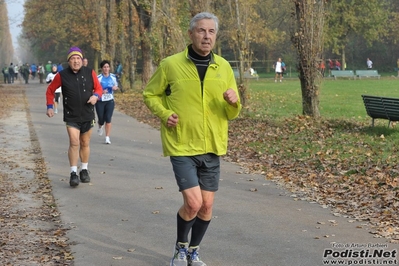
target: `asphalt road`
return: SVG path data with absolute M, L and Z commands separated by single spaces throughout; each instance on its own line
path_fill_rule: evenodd
M 69 228 L 68 233 L 76 266 L 147 266 L 167 266 L 171 257 L 176 236 L 176 213 L 182 202 L 180 194 L 175 183 L 169 159 L 162 156 L 159 131 L 137 121 L 133 118 L 116 111 L 114 112 L 111 145 L 104 144 L 104 139 L 93 130 L 89 167 L 92 183 L 81 184 L 76 188 L 69 188 L 69 165 L 67 157 L 68 139 L 61 112 L 51 119 L 46 116 L 45 94 L 46 86 L 31 82 L 26 92 L 31 118 L 47 165 L 55 199 L 65 228 Z M 327 252 L 346 263 L 340 265 L 376 265 L 381 259 L 370 257 L 376 248 L 369 243 L 379 244 L 378 249 L 388 253 L 385 259 L 395 259 L 398 245 L 389 243 L 384 239 L 373 237 L 368 227 L 359 222 L 351 222 L 351 219 L 332 215 L 331 210 L 314 203 L 296 200 L 288 193 L 260 175 L 241 174 L 242 169 L 234 164 L 223 162 L 220 189 L 217 193 L 214 208 L 214 216 L 201 246 L 201 256 L 208 266 L 241 266 L 248 265 L 271 266 L 308 266 L 333 265 L 322 263 L 331 257 L 323 259 L 323 254 Z M 353 251 L 362 251 L 365 258 L 358 254 L 356 259 Z M 361 264 L 359 259 L 370 260 L 369 264 Z M 372 263 L 371 258 L 379 261 Z M 351 256 L 344 257 L 351 252 Z M 384 265 L 398 265 L 394 263 Z

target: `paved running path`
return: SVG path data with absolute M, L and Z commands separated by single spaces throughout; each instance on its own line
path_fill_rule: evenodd
M 69 228 L 67 235 L 70 240 L 76 266 L 165 266 L 169 264 L 176 235 L 176 213 L 182 202 L 180 194 L 175 183 L 169 159 L 162 156 L 159 132 L 147 125 L 138 122 L 133 118 L 116 111 L 114 112 L 111 145 L 104 144 L 104 137 L 100 137 L 93 131 L 91 146 L 91 156 L 89 166 L 92 182 L 88 184 L 80 184 L 75 190 L 69 187 L 69 165 L 67 157 L 68 139 L 62 119 L 62 106 L 59 114 L 52 118 L 46 117 L 45 94 L 46 86 L 31 82 L 26 91 L 31 117 L 48 169 L 48 173 L 53 187 L 53 191 L 65 228 Z M 237 165 L 223 162 L 220 189 L 216 196 L 213 219 L 201 247 L 202 259 L 210 266 L 244 266 L 248 265 L 271 266 L 314 266 L 323 265 L 323 250 L 332 248 L 332 243 L 353 244 L 380 243 L 386 251 L 396 249 L 399 245 L 389 244 L 383 239 L 373 238 L 367 227 L 357 228 L 361 223 L 350 223 L 348 218 L 336 217 L 319 205 L 303 201 L 296 201 L 273 183 L 265 180 L 263 176 L 236 173 L 241 170 Z M 339 247 L 333 250 L 345 251 L 350 249 Z M 256 188 L 257 192 L 251 192 L 250 188 Z M 329 220 L 335 220 L 335 225 Z

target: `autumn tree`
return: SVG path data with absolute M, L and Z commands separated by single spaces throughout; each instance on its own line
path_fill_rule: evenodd
M 141 56 L 143 64 L 142 79 L 142 87 L 144 87 L 149 80 L 154 70 L 154 66 L 158 65 L 163 58 L 184 49 L 186 45 L 186 35 L 187 29 L 191 15 L 196 14 L 199 10 L 209 8 L 211 0 L 189 1 L 166 0 L 158 1 L 131 0 L 132 3 L 136 10 L 139 19 L 138 24 Z
M 294 0 L 266 1 L 248 0 L 222 0 L 218 1 L 206 0 L 193 1 L 163 0 L 53 0 L 49 6 L 45 0 L 25 0 L 25 15 L 22 32 L 29 45 L 22 48 L 29 51 L 30 56 L 44 62 L 51 59 L 65 62 L 65 52 L 72 45 L 78 45 L 90 59 L 90 66 L 97 68 L 99 59 L 121 60 L 124 68 L 124 80 L 132 85 L 135 80 L 137 69 L 142 69 L 141 77 L 143 86 L 147 83 L 155 68 L 163 58 L 184 49 L 188 42 L 187 33 L 188 23 L 193 15 L 202 11 L 210 11 L 220 18 L 220 30 L 214 51 L 223 56 L 228 60 L 238 62 L 233 64 L 242 74 L 238 81 L 238 85 L 247 85 L 246 81 L 242 79 L 243 73 L 254 62 L 275 60 L 286 55 L 290 55 L 292 66 L 296 63 L 292 56 L 297 49 L 290 45 L 289 22 L 289 11 Z M 367 48 L 373 45 L 375 50 L 383 44 L 389 45 L 395 58 L 399 55 L 399 49 L 394 45 L 398 38 L 397 24 L 399 16 L 398 5 L 396 0 L 336 0 L 328 1 L 326 21 L 326 47 L 331 48 L 325 52 L 341 53 L 344 58 L 346 50 L 354 61 L 367 52 Z M 258 64 L 258 73 L 268 71 L 272 63 Z M 373 60 L 378 66 L 377 59 L 386 62 L 389 57 L 389 52 Z M 355 47 L 356 51 L 348 49 L 348 43 Z M 354 43 L 358 39 L 368 41 Z M 317 4 L 321 0 L 313 0 Z
M 287 62 L 287 55 L 295 54 L 289 37 L 290 27 L 290 16 L 292 8 L 291 7 L 292 3 L 291 0 L 281 0 L 279 1 L 266 1 L 259 5 L 259 4 L 255 7 L 260 17 L 264 21 L 265 25 L 258 25 L 263 32 L 264 30 L 264 36 L 258 41 L 254 43 L 254 59 L 260 59 L 266 61 L 271 61 L 276 62 L 278 57 L 282 57 L 283 61 Z M 269 72 L 273 65 L 268 63 L 265 67 L 266 72 Z M 291 59 L 294 56 L 290 56 Z
M 49 59 L 53 59 L 61 62 L 65 61 L 65 53 L 71 45 L 80 46 L 84 51 L 99 50 L 99 37 L 97 23 L 92 23 L 93 21 L 97 21 L 92 5 L 87 1 L 87 5 L 78 4 L 76 0 L 68 1 L 54 0 L 51 5 L 47 5 L 40 1 L 28 0 L 24 3 L 25 11 L 25 16 L 22 24 L 23 26 L 24 37 L 29 41 L 38 59 L 44 58 Z M 63 12 L 63 16 L 59 16 L 59 10 L 54 8 L 54 6 L 62 7 Z M 80 19 L 72 19 L 78 17 Z M 41 14 L 39 17 L 37 14 Z M 89 20 L 91 23 L 87 23 Z
M 371 45 L 372 42 L 379 39 L 386 34 L 388 18 L 387 0 L 335 0 L 333 1 L 329 1 L 328 10 L 327 26 L 326 45 L 330 47 L 334 53 L 342 56 L 342 65 L 345 66 L 346 58 L 345 50 L 349 41 L 351 36 L 358 36 L 364 39 L 367 45 Z M 397 23 L 394 27 L 397 28 Z
M 325 12 L 325 0 L 292 0 L 293 2 L 292 22 L 293 24 L 291 36 L 292 42 L 296 48 L 298 55 L 298 68 L 302 94 L 302 110 L 303 114 L 316 118 L 320 116 L 319 103 L 319 94 L 321 82 L 321 77 L 319 69 L 319 65 L 323 50 L 323 31 Z
M 386 6 L 387 10 L 389 10 L 388 15 L 388 19 L 387 28 L 389 33 L 388 34 L 388 39 L 389 39 L 395 44 L 399 43 L 399 26 L 398 28 L 399 20 L 399 1 L 395 1 L 393 0 L 388 2 Z
M 130 1 L 116 0 L 117 6 L 117 37 L 118 41 L 116 44 L 116 53 L 115 55 L 116 59 L 120 61 L 123 66 L 124 76 L 123 74 L 121 82 L 124 83 L 124 88 L 132 87 L 136 79 L 137 52 L 138 42 L 138 34 L 135 27 L 138 23 L 137 13 L 136 13 L 134 8 Z
M 219 37 L 219 46 L 226 44 L 235 52 L 235 56 L 237 63 L 237 69 L 239 74 L 238 83 L 243 105 L 248 97 L 246 93 L 248 85 L 244 79 L 244 71 L 248 71 L 251 66 L 254 59 L 254 50 L 257 45 L 275 45 L 275 44 L 279 38 L 277 37 L 279 33 L 271 27 L 269 23 L 262 17 L 260 11 L 263 11 L 260 7 L 259 1 L 253 0 L 236 0 L 232 1 L 227 1 L 219 2 L 217 11 L 219 15 L 221 27 Z M 228 12 L 222 11 L 222 6 L 227 8 Z
M 189 3 L 191 17 L 194 17 L 197 13 L 204 12 L 204 11 L 211 12 L 212 11 L 211 6 L 212 1 L 210 0 L 188 0 L 188 4 Z
M 142 65 L 142 77 L 141 75 L 142 83 L 142 87 L 147 84 L 153 72 L 152 55 L 152 47 L 150 35 L 151 35 L 153 17 L 156 13 L 156 1 L 154 0 L 151 2 L 147 1 L 131 0 L 132 3 L 136 10 L 139 19 L 138 24 L 140 40 L 140 45 L 143 64 Z
M 163 58 L 181 51 L 186 47 L 188 39 L 187 30 L 190 18 L 187 14 L 187 12 L 190 8 L 187 2 L 176 0 L 162 0 L 159 8 L 160 12 L 154 18 L 154 26 L 152 32 L 153 56 L 153 61 L 155 65 L 158 65 Z
M 12 61 L 13 57 L 14 49 L 13 51 L 12 41 L 8 19 L 7 5 L 6 5 L 5 1 L 0 1 L 0 68 L 2 68 L 6 65 L 8 66 Z

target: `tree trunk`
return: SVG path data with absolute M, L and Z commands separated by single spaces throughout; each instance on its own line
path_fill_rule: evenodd
M 324 8 L 324 0 L 317 1 L 309 0 L 292 0 L 295 7 L 293 14 L 293 31 L 291 35 L 291 39 L 298 52 L 298 68 L 302 94 L 302 114 L 316 118 L 320 117 L 319 102 L 319 92 L 322 79 L 319 69 L 319 63 L 322 57 L 323 46 Z
M 125 43 L 124 30 L 125 30 L 123 22 L 125 18 L 127 13 L 131 11 L 126 12 L 123 9 L 125 6 L 122 0 L 116 0 L 115 3 L 117 22 L 114 26 L 115 36 L 116 41 L 114 49 L 115 57 L 118 60 L 122 62 L 122 58 L 123 59 L 126 52 L 125 47 Z M 129 18 L 133 18 L 131 17 L 129 16 Z
M 137 11 L 139 18 L 139 32 L 141 40 L 140 43 L 142 55 L 143 62 L 142 81 L 142 88 L 144 88 L 147 83 L 152 75 L 153 71 L 152 56 L 152 46 L 150 38 L 151 30 L 152 14 L 154 14 L 151 9 L 147 8 L 147 9 L 138 1 L 133 0 L 132 3 L 135 7 Z
M 243 39 L 241 25 L 240 14 L 239 1 L 237 0 L 235 0 L 235 9 L 237 20 L 236 19 L 237 27 L 237 37 L 238 51 L 239 71 L 239 83 L 242 84 L 243 82 L 244 65 L 243 48 L 244 50 L 243 44 L 244 40 Z
M 300 74 L 300 79 L 302 95 L 302 110 L 303 110 L 302 114 L 305 115 L 309 115 L 316 118 L 320 116 L 319 103 L 319 96 L 320 82 L 315 81 L 318 79 L 310 78 L 311 79 L 305 78 L 305 74 L 301 73 Z
M 136 59 L 135 52 L 134 31 L 134 24 L 133 17 L 134 19 L 133 10 L 133 5 L 129 4 L 129 35 L 128 33 L 129 38 L 128 42 L 129 44 L 128 49 L 129 49 L 127 58 L 125 59 L 129 62 L 127 70 L 129 70 L 124 72 L 127 73 L 130 86 L 131 87 L 134 85 L 136 72 Z M 123 62 L 123 58 L 121 58 L 121 62 Z
M 114 22 L 115 22 L 114 15 L 115 11 L 114 8 L 115 4 L 113 0 L 106 0 L 106 9 L 105 30 L 106 37 L 105 50 L 105 57 L 101 59 L 109 59 L 112 61 L 115 55 L 115 48 L 116 38 Z
M 106 40 L 106 34 L 104 25 L 103 20 L 104 20 L 103 13 L 101 12 L 97 12 L 97 22 L 99 26 L 99 33 L 98 31 L 99 36 L 100 50 L 99 49 L 100 55 L 100 61 L 102 57 L 103 59 L 104 52 L 105 54 Z M 103 10 L 101 9 L 104 4 L 103 0 L 96 2 L 97 6 L 97 10 Z M 93 62 L 95 67 L 96 69 L 98 65 L 98 62 Z
M 101 56 L 100 51 L 95 51 L 94 54 L 94 58 L 92 64 L 93 64 L 93 68 L 98 74 L 99 72 L 99 61 Z

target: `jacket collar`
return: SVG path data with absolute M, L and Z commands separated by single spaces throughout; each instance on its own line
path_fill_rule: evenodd
M 191 59 L 189 57 L 189 46 L 190 48 L 192 44 L 190 44 L 185 48 L 184 52 L 186 59 L 191 61 Z M 213 52 L 214 51 L 211 51 L 210 56 L 211 54 L 210 65 L 214 64 L 218 65 L 216 61 L 215 60 L 215 56 Z

